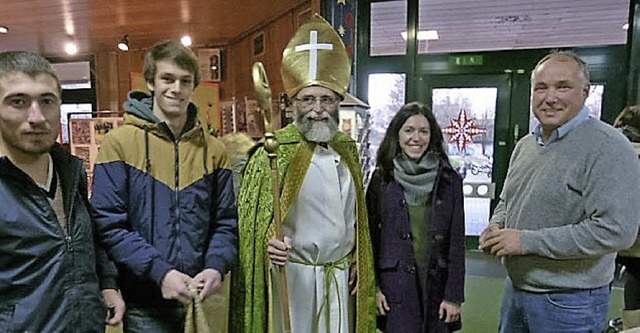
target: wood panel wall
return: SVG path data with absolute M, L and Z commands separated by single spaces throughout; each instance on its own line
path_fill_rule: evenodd
M 254 99 L 255 95 L 251 75 L 251 68 L 254 62 L 259 61 L 264 63 L 275 101 L 283 90 L 280 72 L 282 52 L 300 23 L 300 18 L 311 12 L 320 12 L 320 0 L 307 1 L 303 0 L 295 6 L 266 22 L 260 24 L 223 45 L 208 45 L 202 47 L 217 47 L 222 49 L 224 53 L 222 67 L 222 81 L 220 82 L 221 100 L 227 100 L 246 97 Z M 98 110 L 123 111 L 122 106 L 130 89 L 130 72 L 142 72 L 146 49 L 133 49 L 128 52 L 110 51 L 99 52 L 95 54 L 95 70 Z M 264 33 L 264 51 L 261 55 L 253 56 L 253 39 L 260 33 Z M 197 52 L 197 47 L 193 49 Z
M 112 51 L 102 52 L 95 55 L 96 89 L 98 110 L 122 111 L 122 105 L 125 100 L 130 89 L 130 72 L 142 72 L 146 49 L 138 49 L 127 52 L 118 52 Z

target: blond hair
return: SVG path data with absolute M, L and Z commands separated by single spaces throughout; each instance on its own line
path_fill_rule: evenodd
M 225 144 L 230 161 L 234 164 L 241 158 L 245 156 L 251 148 L 255 145 L 255 141 L 246 133 L 242 132 L 238 132 L 234 133 L 229 133 L 225 135 L 220 140 Z

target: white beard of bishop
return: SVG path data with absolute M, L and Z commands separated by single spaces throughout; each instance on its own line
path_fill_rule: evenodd
M 306 113 L 296 112 L 295 120 L 294 122 L 304 136 L 308 141 L 324 143 L 329 142 L 338 130 L 338 120 L 326 111 L 317 112 L 315 111 L 310 111 Z M 325 118 L 329 120 L 326 122 L 319 122 L 312 120 L 314 118 Z

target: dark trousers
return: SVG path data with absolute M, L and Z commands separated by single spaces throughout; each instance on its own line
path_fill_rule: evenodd
M 123 322 L 123 329 L 124 333 L 169 333 L 184 332 L 185 317 L 186 311 L 183 305 L 178 305 L 174 307 L 145 308 L 127 307 Z

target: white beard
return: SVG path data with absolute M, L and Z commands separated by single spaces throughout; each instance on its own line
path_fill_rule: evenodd
M 326 111 L 323 111 L 319 113 L 314 111 L 310 111 L 304 114 L 296 112 L 295 120 L 294 122 L 304 136 L 308 141 L 325 143 L 330 141 L 338 130 L 338 121 Z M 328 122 L 317 122 L 311 119 L 318 117 L 326 117 Z

